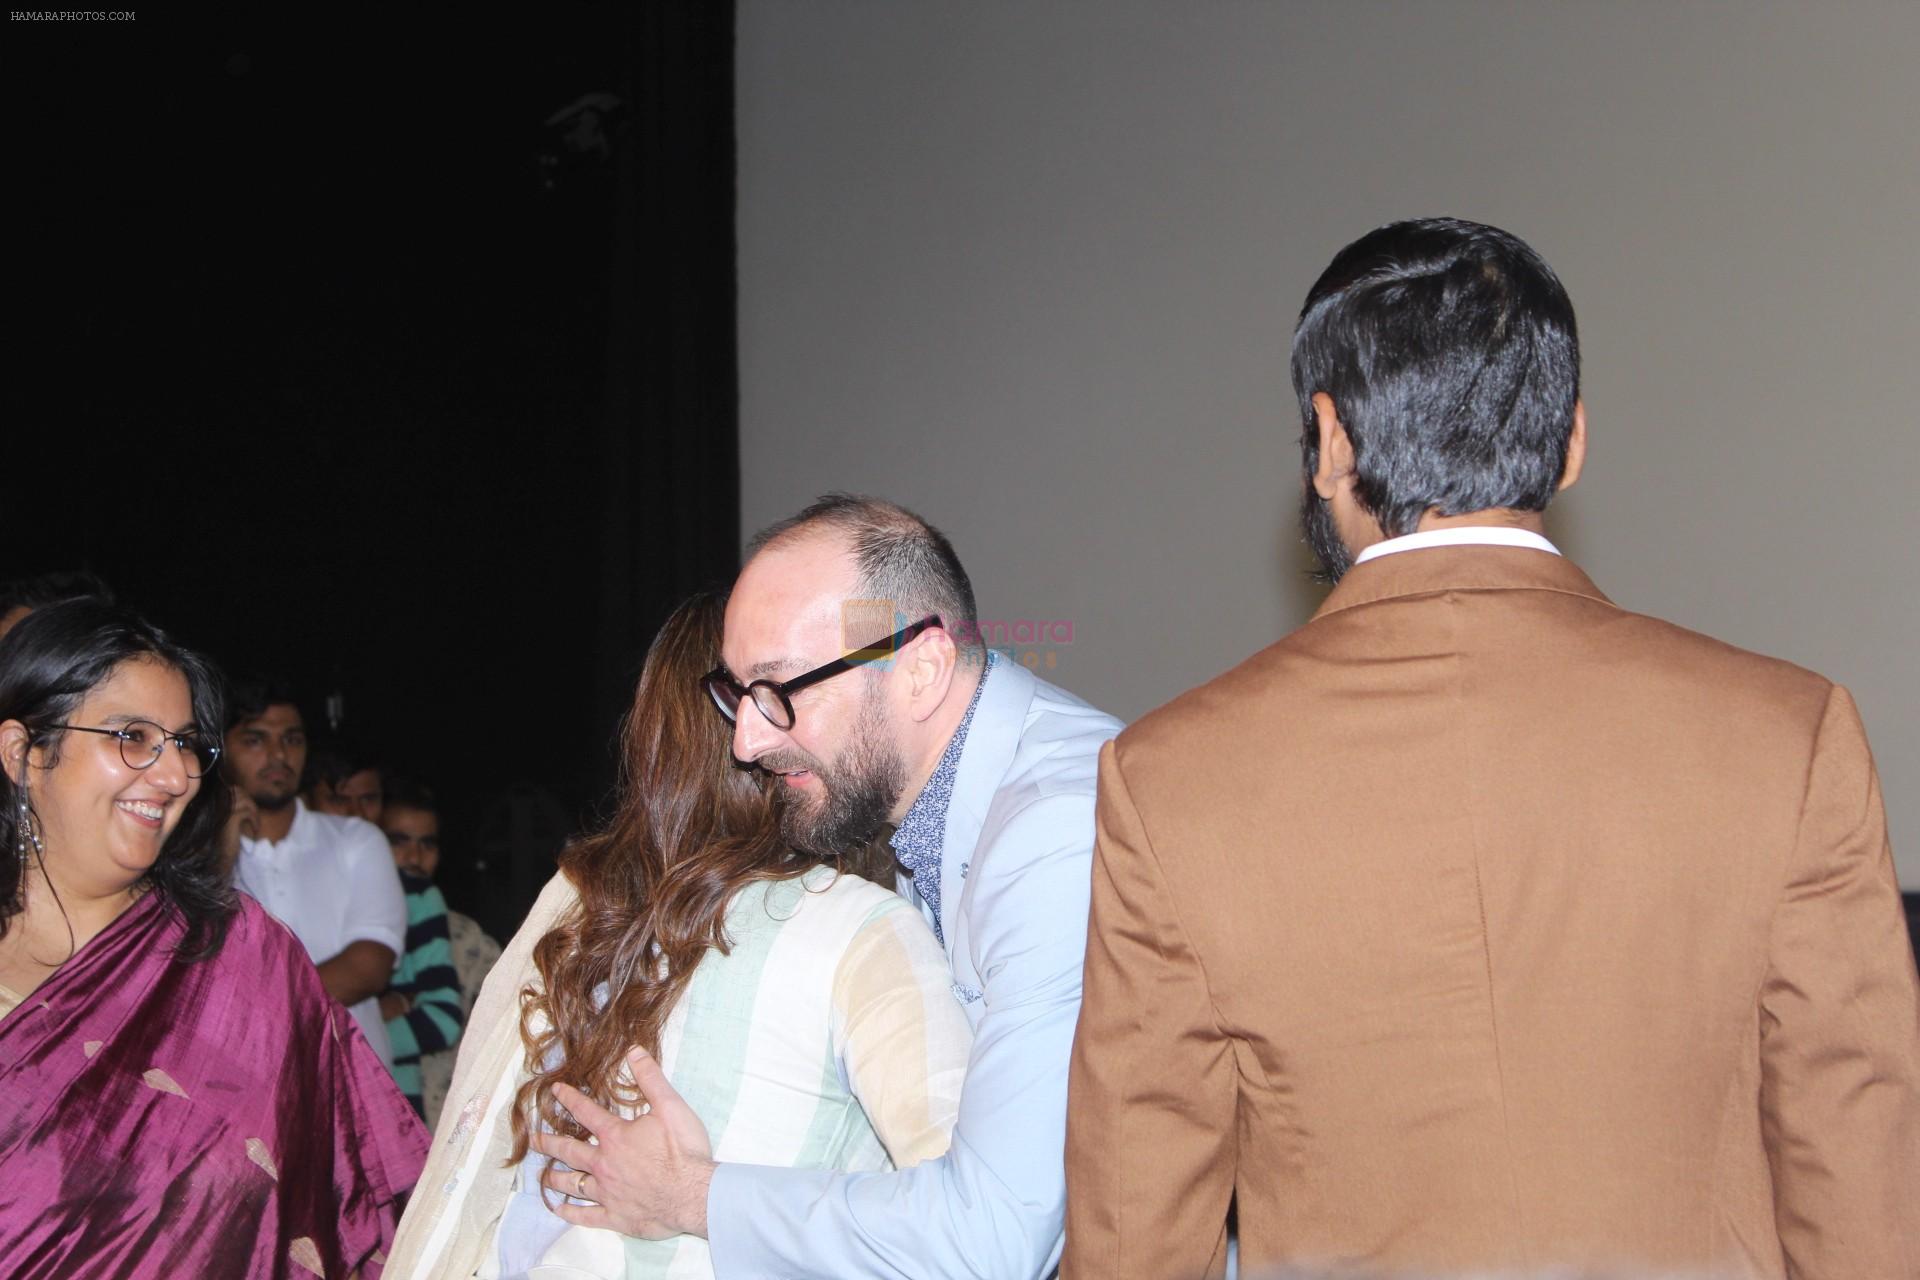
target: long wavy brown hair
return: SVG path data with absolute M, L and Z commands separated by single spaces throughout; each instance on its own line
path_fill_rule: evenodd
M 623 731 L 624 751 L 616 812 L 604 830 L 569 847 L 559 865 L 579 894 L 578 903 L 533 948 L 541 985 L 521 993 L 521 1030 L 529 1078 L 518 1090 L 512 1122 L 514 1164 L 525 1157 L 532 1116 L 560 1134 L 586 1139 L 588 1133 L 554 1098 L 553 1085 L 563 1080 L 607 1107 L 638 1104 L 633 1088 L 619 1080 L 626 1053 L 636 1044 L 657 1056 L 662 1025 L 709 948 L 728 949 L 724 912 L 736 892 L 754 881 L 791 878 L 814 864 L 783 844 L 770 795 L 758 775 L 734 767 L 727 728 L 699 682 L 718 662 L 725 599 L 707 592 L 688 600 L 665 623 L 649 651 Z

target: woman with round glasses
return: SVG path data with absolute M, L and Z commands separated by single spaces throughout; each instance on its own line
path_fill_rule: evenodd
M 404 1193 L 424 1160 L 425 1134 L 350 1017 L 327 997 L 314 968 L 290 932 L 229 885 L 223 851 L 229 794 L 213 775 L 222 710 L 218 678 L 209 664 L 136 616 L 103 601 L 78 600 L 36 611 L 0 641 L 0 1078 L 0 1272 L 12 1277 L 376 1275 Z
M 640 1103 L 628 1059 L 636 1046 L 650 1053 L 707 1125 L 717 1158 L 821 1169 L 872 1169 L 913 1164 L 946 1151 L 971 1038 L 938 942 L 919 914 L 892 890 L 797 853 L 782 842 L 772 800 L 755 774 L 734 767 L 725 722 L 715 715 L 700 681 L 719 651 L 724 600 L 703 594 L 684 605 L 666 622 L 647 657 L 625 728 L 623 786 L 610 826 L 564 851 L 556 876 L 488 978 L 470 1019 L 432 1155 L 393 1252 L 395 1271 L 422 1280 L 475 1277 L 696 1277 L 713 1275 L 705 1239 L 632 1240 L 576 1220 L 597 1191 L 592 1175 L 541 1155 L 538 1147 L 585 1138 L 594 1103 L 630 1114 Z

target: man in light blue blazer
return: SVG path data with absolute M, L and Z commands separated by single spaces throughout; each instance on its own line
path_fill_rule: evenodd
M 635 1121 L 580 1119 L 597 1133 L 584 1184 L 600 1207 L 567 1211 L 584 1222 L 652 1238 L 688 1231 L 709 1236 L 716 1275 L 732 1277 L 1041 1277 L 1054 1271 L 1063 1248 L 1066 1075 L 1081 997 L 1098 749 L 1122 724 L 982 646 L 970 584 L 945 537 L 902 507 L 834 494 L 757 538 L 727 608 L 724 667 L 708 678 L 708 691 L 734 721 L 734 755 L 777 777 L 788 840 L 823 856 L 848 850 L 894 822 L 902 892 L 920 904 L 948 953 L 954 986 L 976 1034 L 949 1154 L 905 1171 L 855 1174 L 713 1163 L 703 1128 L 646 1058 L 633 1065 L 654 1110 Z

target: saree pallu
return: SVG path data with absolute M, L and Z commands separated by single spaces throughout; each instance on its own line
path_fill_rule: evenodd
M 0 1273 L 12 1279 L 123 1277 L 326 1277 L 379 1277 L 402 1197 L 424 1165 L 426 1133 L 348 1013 L 327 995 L 309 958 L 289 931 L 243 894 L 219 955 L 189 964 L 172 954 L 185 930 L 176 911 L 149 892 L 0 1020 Z

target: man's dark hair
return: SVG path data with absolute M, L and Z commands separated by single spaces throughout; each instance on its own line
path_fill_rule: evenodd
M 428 787 L 412 779 L 398 778 L 383 782 L 384 812 L 405 808 L 438 815 L 438 807 L 435 795 Z
M 847 539 L 860 576 L 859 589 L 867 599 L 890 601 L 903 626 L 937 613 L 944 627 L 962 651 L 980 646 L 976 603 L 970 581 L 947 537 L 920 516 L 893 502 L 861 495 L 830 492 L 794 516 L 763 529 L 748 545 L 748 559 L 768 547 L 814 531 L 828 530 Z M 849 637 L 849 644 L 860 644 L 879 637 Z
M 1374 231 L 1342 249 L 1309 292 L 1292 341 L 1291 369 L 1303 419 L 1302 457 L 1309 476 L 1320 462 L 1313 394 L 1326 392 L 1354 449 L 1357 499 L 1391 538 L 1411 532 L 1428 509 L 1450 516 L 1497 507 L 1536 512 L 1546 508 L 1563 474 L 1579 388 L 1578 338 L 1571 301 L 1549 265 L 1522 240 L 1497 228 L 1456 219 L 1437 218 L 1397 222 Z
M 223 731 L 264 715 L 269 708 L 276 705 L 290 705 L 300 709 L 299 697 L 290 682 L 275 674 L 253 673 L 234 680 L 228 686 L 227 713 Z
M 384 778 L 384 772 L 377 756 L 352 739 L 342 736 L 330 736 L 310 747 L 307 760 L 306 781 L 310 783 L 324 783 L 331 788 L 336 788 L 357 773 L 370 770 L 382 774 L 382 794 L 391 791 Z M 287 699 L 274 699 L 279 703 Z
M 49 770 L 57 764 L 72 735 L 66 728 L 89 693 L 107 681 L 128 661 L 155 661 L 179 673 L 187 684 L 195 731 L 212 736 L 223 719 L 221 678 L 213 664 L 126 609 L 103 600 L 83 597 L 38 608 L 0 640 L 0 721 L 16 720 L 23 724 Z M 218 845 L 231 806 L 229 791 L 216 777 L 205 777 L 152 864 L 139 880 L 178 913 L 187 930 L 176 952 L 187 959 L 205 958 L 220 950 L 233 914 L 234 896 Z M 24 886 L 32 847 L 23 849 L 11 830 L 0 842 L 0 936 L 24 907 Z M 35 823 L 33 766 L 25 765 L 20 784 L 0 770 L 0 812 L 13 819 L 24 801 Z
M 74 599 L 90 598 L 109 603 L 114 602 L 114 593 L 107 583 L 88 570 L 50 572 L 0 583 L 0 616 L 21 607 L 31 610 Z

